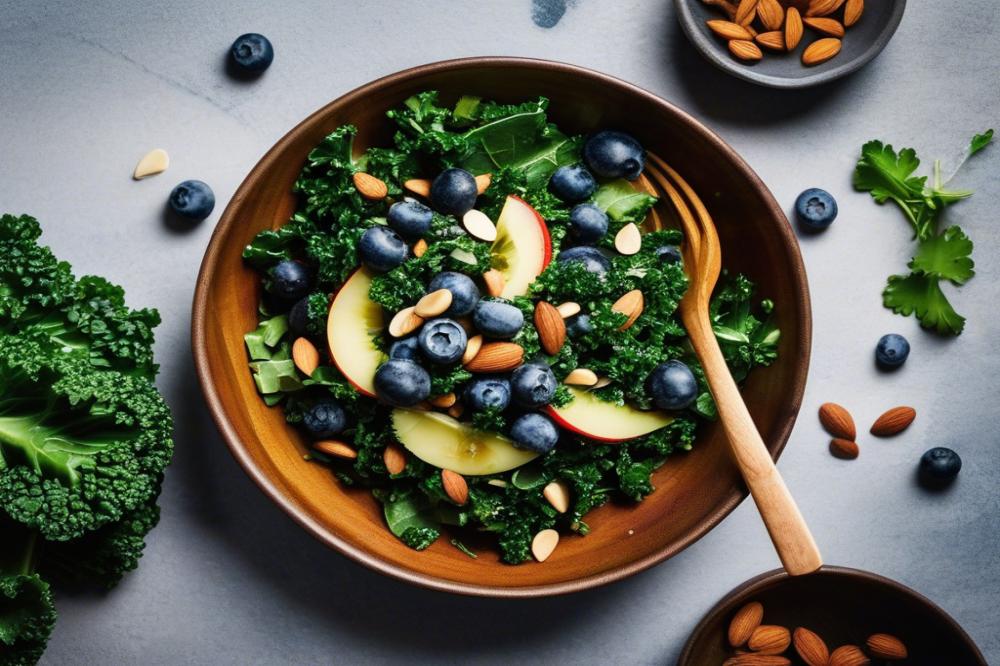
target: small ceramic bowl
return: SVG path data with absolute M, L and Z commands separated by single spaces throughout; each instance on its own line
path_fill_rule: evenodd
M 810 42 L 824 36 L 806 26 L 802 41 L 794 51 L 787 53 L 778 53 L 762 48 L 764 59 L 753 64 L 736 59 L 729 52 L 727 42 L 710 31 L 706 24 L 707 20 L 727 18 L 717 7 L 707 5 L 701 0 L 674 0 L 680 25 L 692 43 L 712 64 L 729 73 L 752 83 L 775 88 L 804 88 L 830 82 L 856 71 L 875 58 L 888 43 L 898 27 L 906 6 L 906 0 L 879 0 L 866 2 L 862 18 L 848 30 L 842 41 L 842 50 L 837 56 L 824 63 L 809 67 L 803 66 L 801 58 L 802 52 Z M 795 4 L 808 7 L 808 0 L 779 0 L 783 6 Z
M 760 602 L 764 609 L 764 623 L 790 628 L 805 627 L 818 634 L 826 643 L 831 652 L 837 647 L 848 644 L 864 647 L 867 637 L 874 633 L 887 633 L 898 637 L 906 645 L 909 656 L 904 663 L 911 666 L 987 666 L 984 657 L 967 633 L 943 610 L 924 596 L 893 580 L 860 570 L 825 565 L 819 572 L 804 576 L 792 577 L 779 569 L 761 575 L 742 584 L 719 602 L 700 622 L 686 644 L 677 666 L 703 666 L 721 663 L 734 654 L 727 641 L 728 626 L 737 610 L 750 601 Z M 802 664 L 792 646 L 783 654 L 795 664 Z

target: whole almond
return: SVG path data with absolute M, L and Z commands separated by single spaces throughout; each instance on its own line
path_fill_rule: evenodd
M 845 0 L 810 0 L 809 5 L 805 13 L 806 16 L 826 16 L 835 12 L 843 4 Z
M 388 444 L 383 452 L 383 461 L 389 474 L 393 475 L 402 473 L 405 469 L 406 465 L 406 458 L 404 453 L 399 446 L 392 444 Z
M 786 14 L 784 33 L 785 31 L 785 45 L 788 51 L 794 50 L 800 42 L 804 31 L 801 15 L 798 9 L 794 7 L 789 7 Z
M 722 666 L 788 666 L 792 663 L 788 658 L 778 655 L 765 655 L 754 653 L 736 654 L 724 661 Z
M 461 359 L 462 365 L 466 364 L 474 358 L 479 352 L 483 344 L 483 335 L 476 335 L 469 338 L 465 350 Z
M 793 643 L 796 651 L 805 663 L 809 666 L 827 666 L 829 658 L 829 651 L 827 646 L 823 640 L 815 633 L 808 629 L 801 627 L 797 627 L 793 633 Z
M 706 24 L 712 32 L 724 39 L 751 39 L 751 34 L 745 27 L 733 22 L 719 19 L 706 20 Z
M 612 306 L 612 311 L 624 314 L 627 318 L 625 322 L 619 328 L 620 332 L 626 330 L 632 326 L 643 311 L 644 305 L 644 297 L 640 290 L 636 289 L 626 293 L 615 302 Z
M 805 66 L 814 66 L 825 62 L 833 58 L 840 52 L 842 44 L 839 39 L 829 37 L 820 39 L 808 45 L 802 55 L 802 61 Z
M 847 0 L 845 4 L 844 13 L 844 24 L 847 28 L 853 26 L 862 16 L 864 9 L 864 0 Z
M 791 642 L 791 636 L 789 630 L 784 627 L 776 625 L 759 625 L 752 633 L 748 642 L 748 647 L 755 652 L 767 655 L 778 655 L 785 651 L 789 646 Z
M 488 189 L 491 184 L 492 180 L 492 174 L 488 173 L 475 176 L 475 180 L 477 188 L 477 192 L 480 196 Z
M 819 409 L 819 418 L 822 425 L 829 434 L 835 437 L 855 441 L 857 432 L 854 420 L 848 411 L 840 405 L 832 402 L 828 402 L 821 405 Z
M 420 258 L 427 251 L 428 247 L 427 242 L 423 239 L 419 239 L 413 246 L 412 250 L 415 257 Z
M 442 485 L 445 492 L 451 501 L 458 505 L 464 505 L 468 500 L 468 486 L 463 476 L 453 471 L 444 468 L 441 472 Z
M 870 433 L 875 436 L 882 437 L 892 436 L 898 434 L 906 429 L 914 420 L 916 416 L 916 412 L 912 407 L 904 406 L 899 406 L 890 409 L 877 418 L 870 429 Z
M 833 438 L 829 446 L 831 454 L 838 458 L 849 459 L 856 459 L 859 454 L 859 447 L 857 443 L 850 440 L 839 438 Z
M 728 42 L 728 46 L 729 50 L 733 56 L 741 60 L 748 61 L 758 61 L 763 58 L 763 54 L 758 46 L 752 41 L 734 39 Z
M 564 319 L 568 318 L 577 314 L 581 311 L 581 306 L 575 302 L 565 302 L 557 306 L 557 310 Z
M 854 645 L 844 645 L 837 648 L 831 653 L 828 666 L 868 666 L 871 662 L 861 649 Z
M 539 341 L 543 350 L 550 355 L 556 355 L 564 344 L 566 339 L 566 327 L 563 319 L 556 307 L 544 301 L 540 301 L 536 306 L 534 312 L 534 323 L 539 335 Z
M 435 396 L 429 399 L 428 402 L 435 407 L 446 409 L 449 408 L 455 404 L 457 400 L 455 393 L 451 392 L 443 395 Z
M 318 350 L 312 342 L 304 337 L 299 337 L 293 342 L 291 353 L 294 364 L 298 370 L 308 377 L 312 375 L 319 365 L 320 358 Z
M 900 660 L 905 659 L 908 655 L 907 649 L 901 640 L 892 635 L 883 633 L 872 634 L 867 640 L 866 644 L 871 655 L 876 658 L 888 660 Z
M 531 549 L 534 556 L 538 562 L 544 562 L 553 552 L 559 541 L 559 533 L 553 529 L 545 529 L 537 533 L 532 540 Z
M 758 602 L 750 602 L 738 610 L 730 623 L 728 630 L 728 640 L 731 646 L 736 647 L 741 646 L 747 642 L 754 631 L 761 623 L 763 616 L 763 606 Z
M 482 344 L 478 353 L 469 361 L 465 363 L 465 368 L 471 372 L 480 373 L 507 372 L 514 369 L 522 364 L 524 351 L 518 344 L 507 342 L 491 342 Z
M 490 269 L 483 274 L 483 279 L 486 286 L 487 293 L 492 296 L 498 297 L 503 293 L 506 283 L 503 273 L 495 269 Z
M 416 194 L 425 198 L 430 198 L 431 181 L 424 179 L 411 179 L 404 182 L 404 188 Z
M 409 334 L 419 328 L 423 323 L 423 318 L 417 315 L 414 307 L 407 307 L 397 312 L 390 321 L 388 328 L 390 335 L 395 338 L 399 338 Z
M 384 199 L 388 194 L 388 189 L 385 183 L 381 180 L 371 175 L 364 172 L 355 172 L 352 177 L 353 183 L 359 194 L 366 199 L 375 201 Z
M 845 32 L 843 25 L 838 21 L 834 19 L 825 17 L 807 17 L 802 20 L 805 25 L 823 34 L 834 37 L 840 38 L 844 36 Z
M 749 25 L 752 21 L 754 19 L 758 3 L 758 0 L 740 0 L 734 18 L 734 22 L 741 25 Z
M 336 440 L 323 440 L 312 443 L 313 448 L 322 453 L 335 457 L 347 460 L 352 460 L 357 458 L 357 452 L 349 445 L 343 442 Z
M 570 490 L 568 486 L 565 482 L 559 480 L 555 480 L 546 485 L 543 490 L 543 496 L 556 511 L 560 513 L 566 513 L 570 505 Z
M 432 317 L 442 314 L 451 306 L 453 300 L 453 296 L 450 290 L 442 288 L 427 294 L 418 301 L 414 307 L 414 312 L 416 315 L 426 319 Z
M 778 0 L 760 0 L 757 7 L 757 14 L 761 22 L 764 26 L 766 30 L 773 31 L 779 30 L 783 23 L 785 11 Z
M 767 32 L 759 34 L 755 37 L 755 41 L 761 46 L 776 51 L 785 51 L 785 37 L 783 31 L 778 31 Z

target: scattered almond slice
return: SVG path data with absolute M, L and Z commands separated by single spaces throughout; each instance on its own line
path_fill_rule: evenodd
M 533 555 L 538 562 L 544 562 L 552 554 L 559 542 L 559 533 L 553 529 L 546 529 L 537 533 L 533 538 L 531 547 Z
M 477 192 L 480 196 L 488 189 L 492 181 L 492 174 L 488 173 L 475 176 L 475 180 L 477 188 Z
M 570 491 L 568 485 L 564 482 L 559 480 L 555 480 L 546 485 L 543 491 L 543 496 L 556 511 L 560 513 L 566 513 L 570 505 Z
M 415 257 L 419 258 L 428 250 L 428 246 L 427 242 L 423 239 L 419 239 L 414 245 L 412 250 Z
M 581 306 L 575 302 L 564 302 L 556 307 L 560 315 L 565 319 L 577 315 L 581 310 Z
M 430 198 L 431 181 L 424 179 L 411 179 L 404 182 L 404 188 L 422 197 L 426 198 Z
M 298 370 L 308 377 L 312 375 L 319 365 L 320 358 L 318 350 L 312 342 L 304 337 L 299 337 L 293 343 L 291 352 L 294 364 Z
M 488 486 L 489 485 L 500 488 L 507 488 L 508 484 L 505 480 L 501 479 L 491 479 L 487 481 Z
M 447 289 L 439 289 L 435 291 L 427 294 L 420 299 L 413 308 L 416 315 L 425 319 L 439 315 L 443 313 L 451 306 L 453 299 L 453 295 L 451 291 Z
M 505 288 L 506 282 L 503 273 L 495 269 L 490 269 L 483 274 L 483 278 L 489 295 L 496 297 L 500 296 Z
M 462 219 L 463 225 L 470 235 L 482 241 L 491 242 L 495 241 L 497 237 L 497 230 L 495 225 L 491 219 L 484 213 L 476 209 L 472 209 L 465 214 Z
M 161 173 L 169 167 L 169 157 L 166 151 L 158 148 L 151 151 L 141 158 L 134 170 L 133 177 L 136 181 L 147 177 Z
M 590 390 L 597 390 L 605 387 L 611 384 L 612 380 L 607 377 L 601 377 L 591 388 Z
M 621 254 L 626 256 L 630 256 L 638 253 L 641 248 L 642 240 L 641 233 L 637 225 L 633 223 L 628 223 L 619 230 L 614 239 L 614 244 L 617 251 Z
M 470 362 L 479 352 L 483 343 L 483 335 L 475 335 L 468 339 L 466 348 L 461 359 L 461 363 L 464 365 Z
M 423 323 L 423 318 L 415 314 L 415 307 L 409 307 L 401 310 L 395 314 L 390 322 L 388 329 L 391 336 L 395 338 L 401 338 L 421 327 Z
M 335 440 L 323 440 L 312 443 L 313 448 L 322 453 L 335 457 L 347 460 L 352 460 L 357 458 L 357 452 L 350 446 L 343 442 Z
M 642 313 L 644 306 L 644 298 L 642 293 L 638 288 L 628 292 L 618 299 L 611 307 L 612 311 L 626 315 L 627 319 L 618 329 L 624 331 L 631 327 Z
M 598 376 L 593 371 L 586 368 L 576 368 L 567 375 L 564 380 L 564 384 L 589 387 L 596 386 L 599 380 Z
M 439 408 L 450 408 L 457 402 L 457 397 L 454 392 L 433 397 L 429 399 L 430 404 Z

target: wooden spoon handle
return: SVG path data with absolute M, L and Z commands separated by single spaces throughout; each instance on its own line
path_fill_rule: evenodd
M 784 568 L 791 575 L 801 575 L 814 572 L 822 566 L 822 557 L 810 531 L 795 502 L 779 473 L 754 423 L 736 384 L 729 371 L 710 324 L 702 318 L 699 334 L 690 337 L 705 371 L 732 454 L 753 497 Z

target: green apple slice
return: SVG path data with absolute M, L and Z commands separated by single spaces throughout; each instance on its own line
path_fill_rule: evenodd
M 591 439 L 608 442 L 619 442 L 642 436 L 669 425 L 674 419 L 669 413 L 659 410 L 643 411 L 628 405 L 619 405 L 602 400 L 589 392 L 574 388 L 569 388 L 574 397 L 573 401 L 560 408 L 549 406 L 545 409 L 557 424 L 562 427 Z
M 516 448 L 509 439 L 499 434 L 477 430 L 441 413 L 397 408 L 393 410 L 392 417 L 393 428 L 400 443 L 416 457 L 429 464 L 442 469 L 448 469 L 466 476 L 481 476 L 495 474 L 517 468 L 538 457 L 537 453 Z

